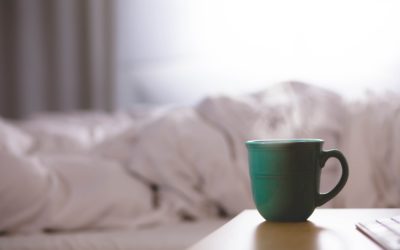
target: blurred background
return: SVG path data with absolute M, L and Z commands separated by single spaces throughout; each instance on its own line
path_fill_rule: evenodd
M 260 90 L 280 81 L 295 80 L 328 88 L 338 92 L 348 98 L 356 98 L 367 90 L 380 91 L 400 91 L 400 2 L 392 0 L 311 1 L 215 0 L 0 0 L 0 115 L 9 118 L 23 118 L 38 112 L 49 111 L 101 110 L 108 111 L 128 108 L 137 104 L 154 105 L 168 104 L 191 105 L 206 95 L 218 93 L 239 94 Z

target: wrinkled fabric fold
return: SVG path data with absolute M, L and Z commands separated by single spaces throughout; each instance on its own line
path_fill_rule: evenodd
M 128 110 L 111 114 L 95 113 L 67 114 L 43 114 L 21 122 L 0 121 L 0 231 L 15 232 L 34 232 L 48 230 L 100 229 L 122 227 L 139 227 L 179 220 L 195 220 L 235 215 L 244 209 L 255 208 L 251 196 L 245 141 L 255 139 L 294 138 L 320 138 L 325 140 L 325 149 L 337 148 L 343 151 L 349 161 L 350 179 L 341 194 L 326 205 L 332 207 L 384 207 L 399 206 L 400 183 L 396 181 L 400 168 L 400 102 L 398 96 L 377 96 L 358 102 L 345 100 L 335 93 L 321 88 L 296 82 L 285 82 L 262 91 L 241 96 L 208 96 L 195 106 L 159 108 L 144 111 Z M 335 161 L 329 161 L 323 171 L 321 189 L 328 191 L 336 183 L 340 170 Z

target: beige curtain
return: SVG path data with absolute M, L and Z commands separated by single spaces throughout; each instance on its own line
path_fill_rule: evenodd
M 113 109 L 114 73 L 114 57 L 113 40 L 114 34 L 113 9 L 114 1 L 102 0 L 0 0 L 0 115 L 9 118 L 21 118 L 37 112 L 48 111 L 99 110 L 109 110 Z

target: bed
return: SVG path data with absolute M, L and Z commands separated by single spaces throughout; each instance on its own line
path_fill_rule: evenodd
M 63 250 L 104 250 L 117 249 L 164 250 L 175 250 L 187 248 L 224 224 L 227 221 L 223 219 L 216 219 L 212 220 L 204 220 L 196 222 L 188 222 L 172 223 L 145 228 L 137 229 L 90 230 L 85 230 L 70 232 L 44 233 L 38 233 L 26 235 L 17 234 L 0 238 L 0 249 L 6 249 L 10 250 L 17 249 Z
M 184 249 L 207 234 L 244 209 L 254 208 L 250 192 L 245 141 L 258 138 L 279 138 L 312 137 L 325 139 L 325 148 L 339 148 L 347 157 L 350 168 L 349 182 L 339 196 L 327 203 L 326 207 L 400 207 L 400 184 L 397 180 L 400 172 L 400 99 L 398 94 L 371 95 L 355 100 L 346 100 L 336 93 L 314 86 L 297 82 L 284 82 L 260 91 L 240 96 L 219 95 L 206 97 L 196 105 L 184 107 L 169 106 L 153 108 L 141 107 L 110 113 L 40 114 L 22 121 L 0 120 L 0 229 L 0 249 Z M 340 173 L 335 161 L 329 161 L 323 172 L 321 191 L 328 191 L 335 183 Z

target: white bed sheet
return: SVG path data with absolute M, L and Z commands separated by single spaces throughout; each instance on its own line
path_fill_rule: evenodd
M 84 231 L 53 233 L 45 233 L 26 235 L 22 235 L 0 236 L 0 249 L 5 250 L 100 250 L 169 250 L 180 250 L 185 249 L 198 241 L 228 221 L 219 218 L 213 220 L 205 220 L 194 222 L 185 222 L 160 225 L 153 227 L 138 229 L 124 229 L 100 231 Z
M 323 138 L 326 142 L 325 149 L 337 147 L 344 152 L 350 167 L 350 176 L 345 188 L 327 207 L 400 207 L 400 178 L 400 99 L 398 95 L 372 96 L 363 101 L 347 103 L 334 93 L 299 83 L 285 83 L 265 91 L 242 97 L 216 96 L 207 98 L 194 107 L 184 107 L 149 111 L 146 115 L 124 112 L 114 114 L 46 115 L 18 123 L 0 120 L 0 231 L 14 232 L 15 236 L 0 236 L 0 249 L 181 249 L 207 234 L 208 230 L 198 231 L 201 224 L 170 224 L 185 218 L 204 220 L 226 214 L 233 216 L 244 209 L 253 208 L 254 204 L 251 199 L 246 152 L 243 142 L 249 139 L 262 138 Z M 154 223 L 161 227 L 144 230 L 84 231 L 69 233 L 17 236 L 27 232 L 40 232 L 47 229 L 66 230 L 139 227 Z M 329 185 L 321 191 L 329 191 L 336 182 L 339 170 L 331 160 L 332 168 L 324 167 L 322 185 Z

